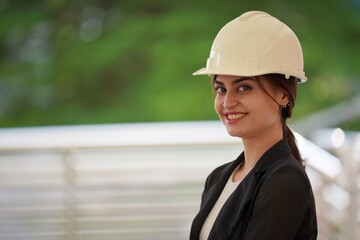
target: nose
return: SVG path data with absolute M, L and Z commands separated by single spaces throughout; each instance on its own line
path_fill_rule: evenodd
M 225 96 L 223 104 L 223 107 L 226 109 L 230 109 L 238 105 L 238 100 L 236 95 L 231 93 L 227 93 Z

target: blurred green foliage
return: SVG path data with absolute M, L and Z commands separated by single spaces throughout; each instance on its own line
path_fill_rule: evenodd
M 359 93 L 360 83 L 360 9 L 356 8 L 355 1 L 329 0 L 305 1 L 267 0 L 249 1 L 232 0 L 224 1 L 203 1 L 138 0 L 126 1 L 104 0 L 45 0 L 41 1 L 3 0 L 0 4 L 0 127 L 135 122 L 161 121 L 202 120 L 217 119 L 212 106 L 213 92 L 206 77 L 193 77 L 192 72 L 204 66 L 213 40 L 217 32 L 224 24 L 248 10 L 260 10 L 267 11 L 289 25 L 297 34 L 303 47 L 308 84 L 300 85 L 294 118 L 307 115 L 337 103 Z M 355 121 L 344 126 L 349 129 L 360 129 L 359 122 Z

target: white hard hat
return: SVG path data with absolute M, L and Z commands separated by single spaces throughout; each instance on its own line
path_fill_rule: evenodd
M 193 73 L 193 75 L 224 75 L 247 76 L 255 76 L 273 73 L 283 74 L 288 79 L 291 75 L 297 78 L 304 83 L 307 79 L 303 70 L 303 56 L 300 43 L 294 32 L 286 25 L 274 17 L 264 12 L 256 11 L 251 11 L 243 14 L 239 17 L 226 24 L 219 32 L 215 38 L 211 48 L 210 55 L 207 61 L 206 67 Z

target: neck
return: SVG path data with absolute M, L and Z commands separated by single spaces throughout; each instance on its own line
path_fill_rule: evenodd
M 281 140 L 283 139 L 283 135 L 282 131 L 278 131 L 276 134 L 272 133 L 273 134 L 264 134 L 260 137 L 256 138 L 242 138 L 243 142 L 244 150 L 245 157 L 244 168 L 250 171 L 265 152 L 275 144 Z

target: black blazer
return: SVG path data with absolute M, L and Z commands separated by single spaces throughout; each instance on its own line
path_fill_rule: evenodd
M 300 240 L 312 240 L 317 238 L 317 224 L 314 197 L 309 180 L 301 163 L 295 159 L 291 153 L 287 140 L 281 140 L 267 151 L 264 154 L 259 160 L 253 169 L 243 180 L 225 203 L 213 225 L 208 240 Z M 203 224 L 222 191 L 226 183 L 233 171 L 240 163 L 244 161 L 244 152 L 234 161 L 223 165 L 217 168 L 210 174 L 206 180 L 199 212 L 193 221 L 190 234 L 190 240 L 195 240 L 199 239 L 199 235 Z

